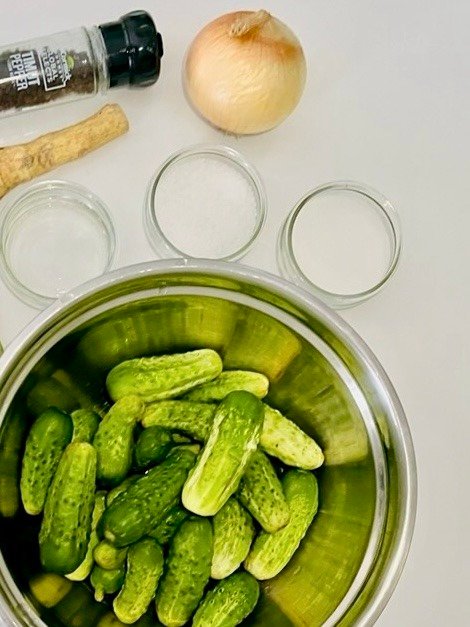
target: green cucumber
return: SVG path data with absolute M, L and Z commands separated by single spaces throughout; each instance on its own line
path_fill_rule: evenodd
M 245 569 L 260 581 L 272 578 L 279 574 L 288 563 L 296 551 L 310 526 L 318 509 L 318 485 L 315 477 L 312 473 L 301 470 L 290 470 L 284 477 L 282 483 L 291 514 L 290 520 L 286 527 L 275 533 L 271 534 L 262 531 L 256 539 L 250 553 L 245 561 Z
M 123 627 L 125 624 L 117 618 L 114 612 L 109 612 L 103 615 L 95 627 Z M 153 612 L 149 611 L 137 621 L 134 623 L 135 627 L 155 627 L 158 625 L 155 621 Z
M 124 582 L 126 572 L 124 564 L 119 567 L 119 568 L 112 570 L 103 569 L 97 565 L 94 566 L 90 578 L 90 582 L 94 589 L 95 593 L 95 601 L 102 602 L 106 594 L 114 594 L 120 590 Z
M 140 469 L 144 469 L 156 464 L 164 459 L 174 444 L 171 432 L 158 426 L 154 426 L 142 431 L 137 440 L 134 451 L 134 456 L 136 467 Z
M 98 524 L 105 509 L 106 493 L 101 491 L 96 493 L 94 507 L 92 517 L 91 532 L 86 555 L 83 561 L 76 570 L 65 576 L 72 581 L 83 581 L 90 575 L 94 562 L 94 551 L 99 542 L 99 537 L 97 531 Z
M 241 480 L 237 494 L 238 498 L 242 504 L 268 533 L 273 533 L 286 526 L 290 517 L 289 508 L 279 479 L 273 466 L 267 456 L 258 449 L 254 454 Z
M 126 396 L 135 394 L 141 397 L 147 402 L 161 400 L 178 396 L 198 385 L 205 383 L 217 377 L 222 371 L 222 362 L 220 356 L 214 351 L 210 349 L 202 349 L 185 353 L 127 360 L 113 368 L 108 375 L 106 382 L 108 391 L 112 399 L 116 401 Z
M 113 608 L 117 618 L 127 625 L 135 622 L 145 614 L 155 594 L 163 569 L 164 562 L 162 549 L 156 541 L 150 538 L 144 538 L 129 548 L 127 560 L 127 570 L 123 586 L 113 603 Z
M 140 475 L 132 475 L 128 477 L 117 486 L 111 490 L 107 493 L 106 502 L 106 506 L 109 507 L 114 500 L 128 489 L 128 487 L 138 479 Z
M 253 521 L 250 515 L 235 498 L 231 497 L 213 518 L 213 526 L 214 542 L 211 575 L 212 579 L 224 579 L 238 569 L 248 555 L 255 533 Z
M 80 409 L 72 412 L 71 416 L 73 424 L 73 436 L 72 441 L 87 442 L 91 443 L 98 429 L 101 418 L 96 412 L 88 409 Z
M 238 572 L 218 583 L 215 588 L 208 592 L 195 613 L 192 623 L 193 627 L 235 627 L 251 614 L 255 608 L 260 594 L 259 584 L 253 576 L 244 572 Z
M 308 469 L 314 469 L 322 465 L 324 457 L 321 449 L 315 441 L 303 431 L 293 422 L 276 410 L 263 403 L 264 411 L 264 417 L 263 426 L 260 438 L 260 446 L 266 453 L 279 459 L 287 465 Z M 208 439 L 212 427 L 217 405 L 194 400 L 174 400 L 154 403 L 146 408 L 142 421 L 143 427 L 158 426 L 171 430 L 178 431 L 202 443 Z
M 175 505 L 167 514 L 155 529 L 154 529 L 148 533 L 149 536 L 155 539 L 162 545 L 168 544 L 168 543 L 173 537 L 177 530 L 181 525 L 189 516 L 188 512 L 179 505 Z
M 217 406 L 201 402 L 178 400 L 162 401 L 148 405 L 144 412 L 142 423 L 145 428 L 149 428 L 153 426 L 157 426 L 171 430 L 178 431 L 200 442 L 207 440 L 212 427 L 213 421 Z
M 33 424 L 27 437 L 25 451 L 23 458 L 20 485 L 21 496 L 25 510 L 30 515 L 40 514 L 43 510 L 48 490 L 63 452 L 66 447 L 71 441 L 73 433 L 73 424 L 69 415 L 56 408 L 50 408 L 41 414 Z
M 143 414 L 144 406 L 142 400 L 136 396 L 127 396 L 114 404 L 100 424 L 93 441 L 97 454 L 98 463 L 97 470 L 97 478 L 107 485 L 116 485 L 126 477 L 132 465 L 133 439 L 134 427 Z
M 38 416 L 42 413 L 53 407 L 65 412 L 69 413 L 79 407 L 79 402 L 67 387 L 61 382 L 52 377 L 48 378 L 40 379 L 28 393 L 27 400 L 27 407 L 30 412 L 36 416 Z
M 65 578 L 53 573 L 39 573 L 30 580 L 29 585 L 30 590 L 34 598 L 45 608 L 50 608 L 54 607 L 71 591 L 73 584 Z
M 160 465 L 153 468 L 135 482 L 109 506 L 102 517 L 104 536 L 119 548 L 137 541 L 152 530 L 178 501 L 181 490 L 190 469 L 194 465 L 196 457 L 192 451 L 182 447 L 177 447 L 170 452 L 168 456 Z
M 182 502 L 186 509 L 200 515 L 209 516 L 216 514 L 238 487 L 239 482 L 258 444 L 264 415 L 261 401 L 252 394 L 244 391 L 230 392 L 218 407 L 209 437 L 199 456 L 195 466 L 190 472 L 182 493 Z
M 166 565 L 166 569 L 159 586 L 156 599 L 156 606 L 158 618 L 166 627 L 178 627 L 187 623 L 201 600 L 210 577 L 213 548 L 212 527 L 207 519 L 193 517 L 182 524 L 174 537 L 170 547 Z
M 0 449 L 1 453 L 0 458 L 0 517 L 8 518 L 12 518 L 17 514 L 21 500 L 20 493 L 20 475 L 21 469 L 18 460 L 21 459 L 21 454 L 23 447 L 24 437 L 29 426 L 25 414 L 17 409 L 15 409 L 5 417 L 2 427 L 0 437 Z
M 45 570 L 62 574 L 71 573 L 81 564 L 86 554 L 90 535 L 95 496 L 96 468 L 96 452 L 90 444 L 76 442 L 68 445 L 61 458 L 47 495 L 44 511 L 44 515 L 39 535 L 40 559 Z
M 280 459 L 285 465 L 293 466 L 307 470 L 312 470 L 317 468 L 323 464 L 324 458 L 323 452 L 316 442 L 296 425 L 296 424 L 284 416 L 277 410 L 272 408 L 264 404 L 265 415 L 261 439 L 261 445 L 265 452 Z
M 259 398 L 263 398 L 267 395 L 269 387 L 269 381 L 267 377 L 261 373 L 241 370 L 223 371 L 215 380 L 197 387 L 186 394 L 184 398 L 188 400 L 208 402 L 222 401 L 226 395 L 233 391 L 238 391 L 242 390 L 250 392 Z
M 108 570 L 114 570 L 120 568 L 125 563 L 128 551 L 128 547 L 121 548 L 117 548 L 107 540 L 101 540 L 94 549 L 93 557 L 97 565 L 103 569 Z

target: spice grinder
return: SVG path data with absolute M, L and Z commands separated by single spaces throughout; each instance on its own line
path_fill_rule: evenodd
M 392 385 L 374 355 L 347 324 L 319 300 L 279 278 L 251 268 L 221 262 L 173 260 L 128 267 L 94 280 L 52 305 L 15 339 L 0 359 L 0 617 L 5 623 L 31 627 L 96 625 L 109 608 L 95 602 L 88 588 L 78 583 L 53 607 L 42 607 L 31 592 L 31 580 L 40 570 L 37 552 L 38 521 L 23 514 L 18 492 L 18 472 L 25 434 L 38 406 L 60 396 L 73 408 L 102 401 L 106 372 L 120 361 L 137 356 L 210 347 L 220 352 L 226 367 L 256 370 L 268 375 L 272 387 L 268 399 L 319 441 L 325 453 L 325 464 L 318 475 L 321 496 L 319 513 L 292 562 L 279 576 L 263 585 L 261 599 L 248 624 L 277 626 L 298 625 L 372 625 L 384 607 L 400 576 L 411 540 L 416 508 L 416 474 L 413 448 L 405 415 Z

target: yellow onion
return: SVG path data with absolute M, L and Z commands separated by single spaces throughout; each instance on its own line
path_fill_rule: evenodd
M 302 94 L 306 77 L 306 62 L 300 42 L 292 31 L 283 23 L 264 10 L 256 11 L 242 11 L 226 14 L 206 25 L 198 34 L 189 48 L 184 65 L 184 84 L 187 97 L 195 109 L 210 123 L 227 132 L 239 135 L 260 133 L 273 128 L 283 121 L 295 108 Z

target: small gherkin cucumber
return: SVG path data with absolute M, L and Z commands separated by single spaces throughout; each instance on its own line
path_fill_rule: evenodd
M 130 547 L 127 559 L 127 570 L 123 586 L 118 596 L 114 599 L 113 606 L 114 611 L 119 620 L 126 624 L 135 623 L 147 610 L 155 594 L 163 569 L 164 562 L 162 549 L 156 541 L 150 538 L 145 538 Z
M 279 459 L 287 465 L 311 470 L 321 466 L 324 460 L 323 452 L 316 442 L 294 423 L 278 411 L 263 403 L 264 411 L 263 427 L 260 438 L 260 447 L 268 454 Z M 200 442 L 204 442 L 208 439 L 213 423 L 217 405 L 193 400 L 175 400 L 171 401 L 163 401 L 151 404 L 146 408 L 142 421 L 143 427 L 158 426 L 180 432 Z
M 95 565 L 91 573 L 90 582 L 95 591 L 95 599 L 99 602 L 103 601 L 106 594 L 114 594 L 120 590 L 124 582 L 126 570 L 124 563 L 121 567 L 113 570 L 107 570 Z
M 96 626 L 97 627 L 123 627 L 125 624 L 117 618 L 114 612 L 109 612 L 102 616 Z M 135 627 L 155 627 L 156 623 L 154 617 L 153 612 L 148 611 L 147 613 L 134 623 Z
M 73 436 L 72 441 L 87 442 L 91 443 L 98 429 L 101 418 L 96 412 L 88 409 L 80 409 L 72 412 L 71 416 L 73 424 Z
M 218 407 L 209 437 L 199 456 L 195 466 L 190 472 L 182 493 L 182 501 L 185 508 L 199 515 L 208 516 L 214 515 L 237 489 L 241 478 L 258 444 L 262 426 L 264 414 L 261 401 L 252 394 L 244 391 L 237 391 L 229 393 Z
M 108 391 L 112 399 L 116 401 L 125 396 L 135 394 L 141 397 L 147 402 L 161 400 L 178 396 L 196 386 L 214 379 L 222 372 L 222 360 L 216 352 L 210 349 L 201 349 L 185 353 L 127 360 L 113 368 L 108 375 L 106 382 Z
M 20 485 L 21 496 L 26 512 L 31 515 L 36 515 L 42 513 L 45 503 L 48 489 L 53 478 L 63 452 L 66 447 L 71 441 L 73 433 L 73 424 L 69 415 L 56 408 L 50 408 L 42 413 L 33 424 L 27 437 L 25 451 L 23 458 Z
M 310 470 L 316 469 L 323 464 L 324 458 L 323 452 L 316 442 L 294 423 L 277 410 L 272 408 L 264 403 L 265 414 L 263 428 L 260 441 L 262 447 L 268 454 L 278 458 L 287 465 Z
M 93 441 L 97 454 L 98 463 L 97 470 L 97 478 L 108 485 L 116 485 L 124 479 L 131 468 L 133 447 L 133 436 L 135 425 L 143 414 L 144 404 L 138 396 L 127 396 L 114 404 L 100 424 Z
M 241 370 L 223 371 L 215 380 L 197 387 L 186 394 L 184 398 L 188 400 L 208 402 L 220 401 L 224 399 L 226 395 L 233 391 L 237 391 L 242 390 L 250 392 L 259 398 L 263 398 L 267 395 L 269 387 L 269 379 L 264 375 L 257 372 Z
M 273 533 L 286 526 L 290 517 L 289 507 L 283 492 L 282 486 L 274 468 L 267 456 L 258 449 L 254 454 L 241 480 L 237 494 L 239 500 L 259 523 L 266 532 Z
M 132 475 L 123 480 L 120 484 L 111 490 L 107 494 L 106 501 L 106 505 L 108 508 L 114 500 L 128 489 L 128 487 L 138 479 L 140 475 Z
M 231 497 L 213 518 L 213 528 L 214 542 L 211 575 L 212 579 L 224 579 L 238 569 L 248 555 L 255 533 L 254 525 L 250 515 L 235 498 Z
M 175 505 L 162 520 L 159 525 L 148 534 L 151 537 L 155 539 L 162 545 L 167 544 L 173 537 L 177 530 L 186 519 L 188 518 L 189 514 L 186 510 L 179 505 Z
M 101 491 L 96 493 L 94 507 L 92 517 L 91 532 L 86 555 L 83 561 L 76 570 L 65 576 L 72 581 L 83 581 L 90 575 L 94 562 L 94 551 L 99 542 L 99 537 L 97 531 L 97 527 L 105 508 L 106 493 Z
M 125 563 L 128 551 L 128 547 L 118 548 L 113 545 L 107 540 L 101 540 L 95 548 L 93 554 L 94 560 L 98 566 L 106 570 L 114 570 L 120 567 Z
M 212 528 L 208 519 L 193 517 L 182 524 L 174 537 L 170 547 L 166 565 L 166 569 L 159 586 L 156 598 L 156 607 L 159 620 L 167 627 L 179 627 L 187 623 L 202 598 L 210 576 L 213 547 Z
M 40 573 L 32 578 L 29 584 L 30 590 L 36 600 L 45 608 L 51 608 L 57 605 L 70 591 L 73 584 L 65 578 L 53 573 Z
M 251 614 L 255 608 L 258 601 L 260 592 L 259 585 L 255 578 L 248 573 L 238 572 L 218 583 L 215 588 L 208 592 L 196 611 L 192 622 L 193 627 L 235 627 Z
M 108 507 L 102 517 L 104 537 L 117 546 L 122 547 L 137 541 L 154 529 L 167 513 L 177 502 L 190 468 L 194 465 L 196 457 L 195 453 L 185 447 L 177 447 L 171 451 L 165 460 L 159 465 L 150 470 L 136 481 Z
M 2 425 L 1 441 L 0 446 L 1 453 L 0 458 L 0 517 L 7 518 L 12 518 L 17 514 L 19 507 L 21 498 L 20 493 L 20 477 L 21 469 L 18 463 L 18 459 L 21 459 L 21 453 L 23 448 L 24 436 L 29 427 L 25 414 L 17 408 L 12 410 L 6 417 Z
M 134 451 L 134 457 L 137 469 L 143 469 L 156 464 L 164 459 L 174 444 L 174 442 L 170 431 L 157 426 L 154 426 L 142 431 L 137 440 Z
M 76 442 L 68 445 L 61 458 L 47 495 L 44 511 L 44 515 L 39 535 L 40 559 L 45 570 L 62 574 L 71 573 L 81 564 L 86 554 L 90 535 L 95 496 L 96 468 L 96 453 L 91 444 Z
M 147 406 L 143 414 L 142 424 L 146 429 L 153 426 L 157 426 L 171 430 L 178 431 L 198 441 L 204 442 L 209 436 L 217 406 L 202 402 L 178 400 L 170 400 L 153 403 Z
M 287 565 L 302 541 L 318 509 L 318 486 L 315 476 L 309 472 L 295 469 L 287 472 L 282 481 L 284 491 L 291 513 L 290 521 L 284 528 L 272 534 L 262 531 L 257 537 L 245 562 L 245 569 L 260 581 L 275 577 Z

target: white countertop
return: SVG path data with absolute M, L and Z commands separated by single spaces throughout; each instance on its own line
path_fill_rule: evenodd
M 202 24 L 228 10 L 261 7 L 228 0 L 161 2 L 118 0 L 67 2 L 60 0 L 0 0 L 0 42 L 8 43 L 77 26 L 108 22 L 137 7 L 150 10 L 164 36 L 165 50 L 161 78 L 155 87 L 140 91 L 115 91 L 105 99 L 121 103 L 132 127 L 126 136 L 79 161 L 56 170 L 53 177 L 82 183 L 96 192 L 109 206 L 120 239 L 116 267 L 154 258 L 140 223 L 146 184 L 159 164 L 178 148 L 202 142 L 226 143 L 240 150 L 256 165 L 265 182 L 269 200 L 268 220 L 256 246 L 243 261 L 276 273 L 275 246 L 277 232 L 290 207 L 309 189 L 333 179 L 354 179 L 377 188 L 394 203 L 401 216 L 405 247 L 399 271 L 384 291 L 370 301 L 342 314 L 369 344 L 387 370 L 405 407 L 415 442 L 419 474 L 419 507 L 414 540 L 408 562 L 395 594 L 377 624 L 383 627 L 445 626 L 470 624 L 468 592 L 470 552 L 468 478 L 470 474 L 470 349 L 468 326 L 470 299 L 470 162 L 468 144 L 470 136 L 470 36 L 470 4 L 465 0 L 444 3 L 439 0 L 395 0 L 265 1 L 263 6 L 291 26 L 303 42 L 309 68 L 306 92 L 296 112 L 279 128 L 262 136 L 238 139 L 225 137 L 199 120 L 189 108 L 181 91 L 180 70 L 185 48 Z M 94 100 L 0 121 L 0 144 L 13 143 L 77 120 L 96 110 L 103 102 Z M 7 343 L 35 314 L 0 284 L 0 337 Z

